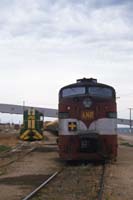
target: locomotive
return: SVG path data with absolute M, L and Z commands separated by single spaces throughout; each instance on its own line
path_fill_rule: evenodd
M 44 117 L 42 113 L 38 111 L 33 108 L 31 108 L 29 109 L 24 111 L 23 118 L 23 125 L 20 131 L 20 139 L 23 140 L 27 141 L 42 140 L 44 138 L 43 133 L 43 121 Z
M 78 82 L 64 87 L 60 89 L 59 94 L 59 139 L 58 137 L 59 154 L 60 158 L 64 160 L 116 160 L 117 156 L 117 119 L 116 96 L 115 89 L 111 86 L 100 83 L 97 82 L 97 79 L 91 78 L 84 78 L 76 81 Z

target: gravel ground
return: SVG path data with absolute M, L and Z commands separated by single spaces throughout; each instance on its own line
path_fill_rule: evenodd
M 101 165 L 97 166 L 80 164 L 79 166 L 67 166 L 52 182 L 43 189 L 41 191 L 35 198 L 32 198 L 32 200 L 57 200 L 93 200 L 97 199 L 97 197 L 99 189 L 99 184 L 101 175 L 102 167 Z
M 38 185 L 42 183 L 48 176 L 54 172 L 59 170 L 63 165 L 58 156 L 57 148 L 51 144 L 55 144 L 56 140 L 50 133 L 46 132 L 47 140 L 40 142 L 31 144 L 37 147 L 35 151 L 25 157 L 17 162 L 15 162 L 6 167 L 0 168 L 0 200 L 20 200 L 26 195 L 30 192 Z M 133 136 L 129 135 L 119 135 L 119 148 L 118 159 L 116 163 L 108 165 L 106 172 L 105 182 L 104 199 L 102 200 L 133 200 L 133 194 L 132 190 L 133 186 Z M 59 175 L 62 181 L 57 182 L 58 187 L 57 191 L 50 185 L 56 182 L 51 182 L 49 187 L 54 196 L 58 195 L 56 199 L 63 200 L 68 199 L 66 200 L 77 199 L 79 194 L 79 199 L 85 200 L 88 191 L 91 195 L 91 200 L 93 196 L 95 200 L 97 184 L 99 184 L 95 178 L 94 183 L 91 187 L 87 187 L 87 184 L 92 181 L 96 174 L 95 170 L 91 170 L 91 165 L 74 166 L 74 171 L 71 167 L 64 173 Z M 9 133 L 0 132 L 0 144 L 7 145 L 13 147 L 20 141 L 16 138 L 16 133 Z M 6 162 L 9 157 L 5 158 L 0 158 L 0 164 Z M 46 189 L 43 194 L 46 199 L 51 200 L 49 195 L 48 197 Z M 66 188 L 64 192 L 63 190 L 65 185 L 66 183 Z M 92 176 L 89 175 L 85 176 L 89 172 Z M 98 169 L 96 173 L 100 173 Z M 68 192 L 69 196 L 66 196 Z M 88 195 L 88 200 L 90 197 Z M 76 190 L 73 189 L 76 188 Z
M 47 137 L 47 140 L 39 142 L 34 142 L 30 143 L 30 146 L 36 147 L 35 151 L 34 151 L 22 158 L 15 162 L 13 162 L 9 165 L 5 167 L 0 167 L 0 200 L 19 200 L 21 199 L 29 193 L 39 185 L 50 175 L 55 171 L 59 169 L 62 164 L 58 158 L 57 147 L 54 145 L 56 141 L 55 137 L 50 140 Z M 8 163 L 10 160 L 14 159 L 14 154 L 16 159 L 16 153 L 14 151 L 12 154 L 8 153 L 6 157 L 4 158 L 0 158 L 0 164 Z M 12 133 L 12 147 L 13 147 L 20 142 L 20 141 L 16 139 L 16 135 Z M 4 139 L 3 134 L 1 137 L 4 145 L 7 144 L 6 139 Z M 48 137 L 49 136 L 52 137 L 51 134 L 46 133 Z M 18 158 L 21 153 L 22 152 L 20 152 L 17 154 Z M 6 137 L 7 139 L 7 135 L 6 133 Z M 9 191 L 10 193 L 6 192 Z
M 108 166 L 106 173 L 105 186 L 104 195 L 104 199 L 107 200 L 133 200 L 133 147 L 129 145 L 129 146 L 126 144 L 133 144 L 133 136 L 131 135 L 119 135 L 119 144 L 118 159 L 116 163 Z

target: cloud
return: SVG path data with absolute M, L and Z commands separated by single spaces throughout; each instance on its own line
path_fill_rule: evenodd
M 36 1 L 32 0 L 28 1 L 24 0 L 21 1 L 15 0 L 11 3 L 7 0 L 5 4 L 3 3 L 0 4 L 1 12 L 0 26 L 1 30 L 0 34 L 3 38 L 4 36 L 9 38 L 16 37 L 27 36 L 35 38 L 67 38 L 65 39 L 73 38 L 86 37 L 90 40 L 99 40 L 112 38 L 123 37 L 127 34 L 132 27 L 128 27 L 124 20 L 124 16 L 127 19 L 129 15 L 129 10 L 131 14 L 133 12 L 128 9 L 130 1 L 95 1 L 89 1 L 83 0 L 85 1 L 77 0 L 79 1 L 71 0 L 48 0 L 43 1 L 41 0 Z
M 7 0 L 3 1 L 0 1 L 0 53 L 1 57 L 0 62 L 1 76 L 1 84 L 7 85 L 6 88 L 14 88 L 14 94 L 12 98 L 12 103 L 16 92 L 21 96 L 21 90 L 22 91 L 26 91 L 25 99 L 32 85 L 35 85 L 36 81 L 39 85 L 47 85 L 47 94 L 52 88 L 51 77 L 56 83 L 54 86 L 54 91 L 58 91 L 61 86 L 78 78 L 93 76 L 97 78 L 102 82 L 112 84 L 118 88 L 119 95 L 121 92 L 121 88 L 127 88 L 129 82 L 132 83 L 132 76 L 128 76 L 133 73 L 132 67 L 133 63 L 133 38 L 132 34 L 133 30 L 132 21 L 133 15 L 132 11 L 133 5 L 132 1 L 126 0 L 53 0 L 11 0 L 13 1 Z M 28 86 L 29 78 L 32 73 L 32 77 Z M 51 105 L 54 98 L 51 94 Z M 4 97 L 7 90 L 0 96 Z M 30 94 L 34 93 L 34 87 Z M 36 80 L 36 74 L 40 79 L 40 83 L 38 77 Z M 25 80 L 25 84 L 23 86 L 23 80 Z M 55 70 L 56 74 L 52 72 Z M 39 89 L 38 91 L 38 98 L 39 96 Z M 16 99 L 18 98 L 16 94 Z

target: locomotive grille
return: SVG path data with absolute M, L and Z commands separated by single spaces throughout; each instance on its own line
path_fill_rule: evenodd
M 85 139 L 81 139 L 80 144 L 80 152 L 94 153 L 98 152 L 98 151 L 99 147 L 98 149 L 99 144 L 98 146 L 98 140 L 96 139 L 91 139 L 85 138 L 87 139 L 83 138 Z
M 84 135 L 80 135 L 80 152 L 93 153 L 94 153 L 98 152 L 99 148 L 99 144 L 98 135 L 93 133 L 93 134 Z

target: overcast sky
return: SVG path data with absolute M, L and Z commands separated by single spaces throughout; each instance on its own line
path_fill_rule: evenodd
M 58 108 L 58 92 L 61 87 L 74 82 L 78 79 L 84 77 L 92 77 L 97 78 L 99 82 L 111 85 L 116 89 L 118 100 L 118 117 L 129 118 L 129 107 L 133 107 L 133 22 L 133 0 L 43 0 L 0 0 L 0 83 L 1 87 L 0 92 L 1 94 L 0 103 L 22 104 L 24 100 L 27 105 L 40 106 L 52 108 Z

